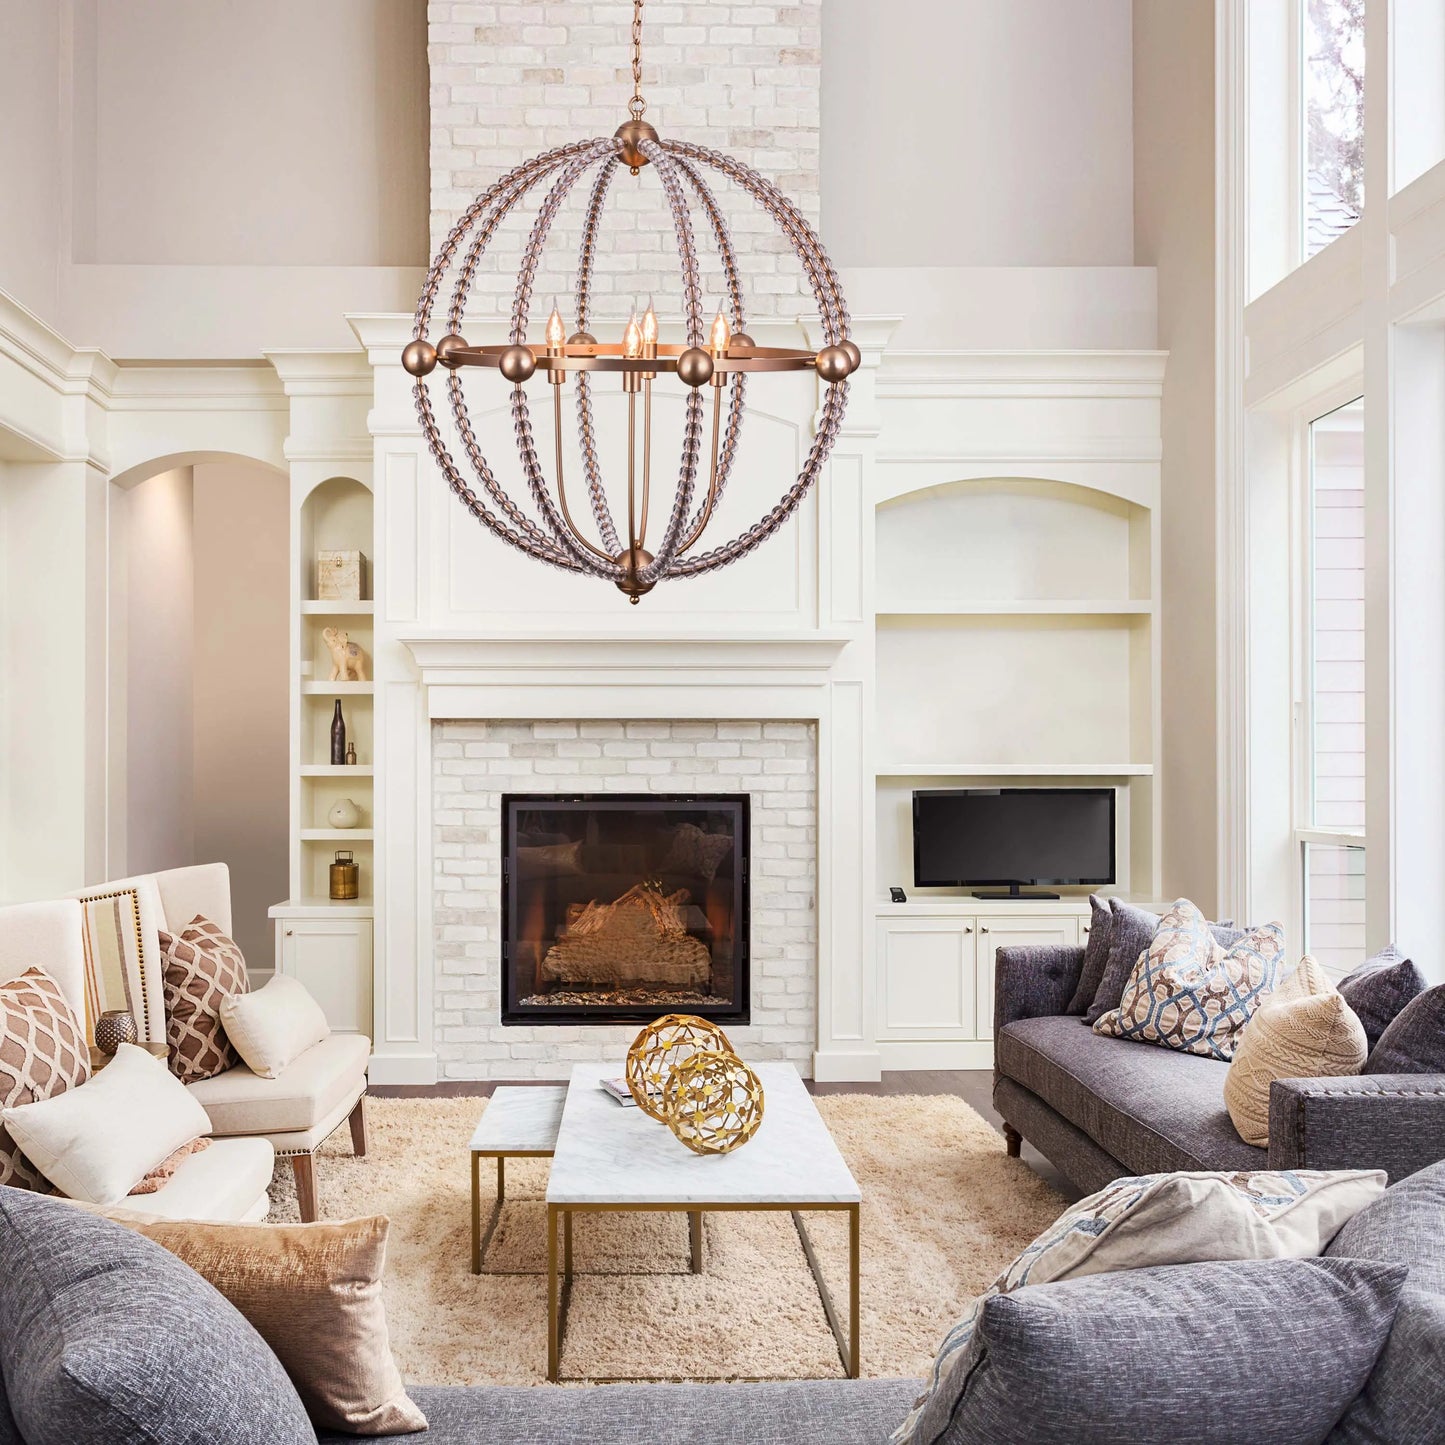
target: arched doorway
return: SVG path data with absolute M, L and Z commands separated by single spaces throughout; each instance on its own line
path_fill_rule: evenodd
M 250 458 L 214 452 L 159 458 L 112 479 L 109 513 L 109 616 L 108 873 L 115 876 L 220 859 L 231 867 L 235 935 L 244 953 L 265 968 L 271 952 L 265 909 L 286 895 L 289 748 L 288 677 L 289 482 L 285 472 Z

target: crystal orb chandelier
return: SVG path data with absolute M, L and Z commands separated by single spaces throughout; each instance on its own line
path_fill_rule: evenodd
M 680 140 L 663 140 L 646 120 L 641 87 L 642 0 L 634 0 L 630 116 L 612 136 L 573 142 L 526 161 L 478 196 L 450 230 L 427 274 L 402 364 L 413 377 L 418 416 L 433 457 L 461 503 L 492 533 L 540 562 L 613 582 L 635 604 L 663 578 L 696 577 L 745 556 L 783 526 L 813 484 L 834 444 L 846 406 L 848 377 L 860 363 L 840 282 L 817 235 L 794 204 L 764 177 L 727 155 Z M 603 239 L 605 202 L 621 166 L 636 175 L 650 165 L 661 183 L 679 259 L 684 339 L 664 343 L 651 299 L 616 341 L 602 341 L 588 330 L 594 262 Z M 827 388 L 803 468 L 770 511 L 739 535 L 699 551 L 738 456 L 749 374 L 812 370 Z M 819 352 L 760 346 L 745 332 L 744 281 L 724 215 L 704 172 L 718 173 L 758 204 L 787 238 L 811 286 L 825 343 Z M 472 346 L 461 335 L 468 297 L 488 245 L 503 220 L 543 181 L 549 184 L 531 226 L 516 282 L 507 342 Z M 469 366 L 496 371 L 510 387 L 513 428 L 531 505 L 530 513 L 503 487 L 480 449 L 461 379 Z M 540 342 L 527 339 L 535 281 L 557 213 L 571 191 L 591 176 L 575 273 L 574 331 L 554 303 Z M 680 467 L 665 516 L 653 516 L 653 383 L 678 387 L 685 397 Z M 626 496 L 618 511 L 604 476 L 593 417 L 593 376 L 600 386 L 616 376 L 627 403 Z M 592 528 L 579 525 L 563 476 L 563 390 L 572 383 L 581 465 Z M 709 323 L 705 316 L 693 224 L 694 204 L 713 235 L 726 295 Z M 471 479 L 456 464 L 438 425 L 427 380 L 438 364 L 447 372 L 446 395 Z M 529 388 L 550 390 L 554 460 L 550 479 L 543 470 L 529 404 Z M 438 297 L 450 273 L 454 276 L 444 335 L 433 345 L 428 338 Z

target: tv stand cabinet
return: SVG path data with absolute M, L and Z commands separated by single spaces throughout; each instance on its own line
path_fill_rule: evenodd
M 995 955 L 1000 947 L 1084 944 L 1091 915 L 1086 894 L 1053 900 L 1024 898 L 916 897 L 905 903 L 879 902 L 876 908 L 876 1039 L 884 1070 L 992 1068 Z

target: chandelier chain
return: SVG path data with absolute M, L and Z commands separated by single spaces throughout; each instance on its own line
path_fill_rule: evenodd
M 634 120 L 640 120 L 645 113 L 646 103 L 641 91 L 641 53 L 643 0 L 634 0 L 631 39 L 632 46 L 631 65 L 634 89 L 628 108 Z

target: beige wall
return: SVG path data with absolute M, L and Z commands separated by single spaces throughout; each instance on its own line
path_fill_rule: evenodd
M 59 307 L 61 196 L 62 181 L 59 80 L 62 6 L 55 0 L 4 0 L 0 5 L 0 286 L 42 318 L 54 321 Z
M 126 873 L 148 872 L 195 862 L 192 669 L 193 633 L 192 471 L 187 467 L 157 475 L 114 497 L 112 557 L 115 563 L 112 617 L 113 637 L 125 660 L 125 862 Z
M 835 261 L 846 266 L 1004 266 L 1129 265 L 1132 260 L 1130 0 L 916 0 L 888 5 L 874 0 L 827 0 L 823 7 L 821 147 L 823 233 Z
M 271 0 L 95 0 L 76 6 L 74 261 L 150 265 L 418 265 L 426 253 L 426 71 L 424 6 L 412 0 Z
M 1135 251 L 1138 264 L 1158 267 L 1159 345 L 1170 352 L 1162 404 L 1163 878 L 1165 897 L 1188 895 L 1209 913 L 1217 904 L 1215 621 L 1214 246 L 1214 6 L 1207 0 L 1135 0 L 1133 24 L 1134 191 Z
M 197 563 L 194 590 L 194 845 L 196 861 L 225 860 L 231 869 L 234 936 L 252 967 L 269 968 L 274 948 L 266 908 L 288 896 L 288 485 L 285 476 L 251 462 L 199 464 L 194 470 L 194 544 Z

